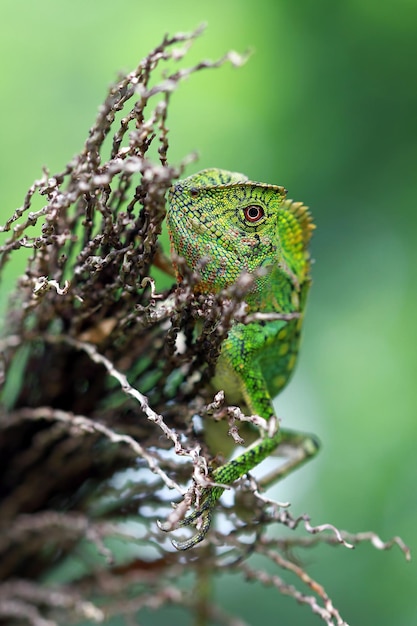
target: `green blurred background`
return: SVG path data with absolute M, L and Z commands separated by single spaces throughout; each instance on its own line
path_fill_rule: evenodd
M 210 165 L 243 172 L 253 179 L 285 185 L 291 197 L 305 201 L 312 208 L 318 227 L 314 239 L 314 281 L 299 366 L 293 381 L 276 404 L 286 424 L 317 433 L 324 446 L 319 458 L 275 489 L 277 498 L 292 501 L 294 513 L 310 512 L 314 523 L 330 522 L 352 531 L 373 529 L 386 539 L 398 533 L 414 550 L 414 562 L 406 563 L 398 548 L 383 554 L 364 544 L 353 551 L 325 546 L 307 553 L 309 572 L 322 582 L 349 625 L 409 626 L 417 624 L 417 575 L 416 344 L 417 142 L 417 0 L 352 0 L 341 2 L 334 0 L 212 0 L 208 3 L 186 0 L 118 0 L 3 0 L 1 14 L 2 97 L 0 101 L 1 155 L 1 223 L 21 204 L 26 190 L 46 164 L 53 172 L 59 170 L 81 147 L 107 87 L 119 70 L 130 70 L 167 32 L 188 31 L 207 21 L 208 31 L 196 44 L 187 61 L 218 57 L 230 48 L 255 51 L 249 62 L 241 70 L 228 67 L 195 75 L 174 96 L 170 112 L 171 161 L 176 162 L 197 148 L 200 161 L 187 169 L 188 174 Z M 272 590 L 222 576 L 217 582 L 217 596 L 225 609 L 236 612 L 252 624 L 318 625 L 318 618 Z M 140 623 L 156 625 L 176 622 L 176 612 L 159 618 L 151 614 Z M 5 287 L 10 290 L 14 275 L 9 272 Z M 23 265 L 23 258 L 13 268 L 16 274 Z

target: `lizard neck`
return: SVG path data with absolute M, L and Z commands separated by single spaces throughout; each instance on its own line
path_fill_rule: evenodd
M 301 311 L 302 303 L 303 298 L 300 297 L 304 285 L 300 285 L 296 277 L 288 273 L 288 269 L 280 267 L 280 265 L 275 265 L 263 276 L 256 277 L 253 289 L 247 295 L 245 299 L 247 303 L 249 312 L 261 311 L 266 313 L 271 312 L 284 313 L 288 313 Z

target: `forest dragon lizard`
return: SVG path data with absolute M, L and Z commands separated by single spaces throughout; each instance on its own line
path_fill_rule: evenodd
M 279 428 L 271 401 L 288 382 L 296 361 L 307 294 L 311 283 L 308 244 L 314 227 L 310 211 L 301 203 L 286 199 L 284 187 L 250 181 L 243 174 L 217 169 L 207 169 L 178 182 L 170 191 L 167 221 L 172 251 L 184 259 L 189 268 L 199 272 L 201 280 L 195 289 L 201 293 L 217 292 L 234 283 L 244 272 L 252 275 L 253 283 L 245 298 L 247 313 L 275 314 L 266 319 L 245 324 L 235 322 L 223 343 L 212 383 L 213 388 L 224 390 L 227 402 L 243 406 L 250 413 L 268 420 L 269 432 L 239 456 L 212 471 L 209 478 L 218 485 L 204 488 L 197 510 L 180 522 L 178 526 L 187 526 L 195 522 L 199 525 L 197 535 L 186 541 L 173 543 L 179 549 L 187 549 L 204 539 L 209 527 L 213 510 L 224 489 L 221 485 L 229 485 L 250 471 L 279 447 L 296 450 L 277 471 L 274 479 L 281 478 L 317 452 L 318 444 L 313 437 Z M 177 281 L 182 282 L 181 271 L 176 267 Z

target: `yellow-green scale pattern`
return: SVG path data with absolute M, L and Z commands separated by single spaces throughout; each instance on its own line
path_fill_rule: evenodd
M 252 414 L 256 414 L 268 420 L 274 415 L 272 399 L 288 382 L 296 361 L 307 294 L 310 286 L 310 261 L 308 245 L 314 227 L 310 213 L 302 203 L 286 200 L 286 190 L 280 186 L 250 181 L 242 174 L 216 169 L 204 170 L 177 183 L 170 191 L 167 221 L 172 251 L 183 258 L 191 269 L 197 271 L 202 278 L 195 290 L 201 293 L 217 292 L 234 283 L 245 272 L 254 276 L 253 283 L 245 298 L 248 313 L 272 313 L 292 316 L 292 319 L 261 320 L 247 324 L 237 323 L 232 327 L 222 347 L 212 384 L 214 388 L 225 390 L 227 402 L 242 405 Z M 279 429 L 275 434 L 265 437 L 253 447 L 244 451 L 239 457 L 214 470 L 211 475 L 215 483 L 230 484 L 251 470 L 265 458 L 285 439 L 304 449 L 302 462 L 315 453 L 317 446 L 311 438 Z M 186 525 L 202 517 L 202 525 L 196 536 L 182 543 L 173 543 L 180 549 L 189 548 L 203 539 L 208 529 L 213 507 L 223 491 L 222 487 L 209 487 L 204 490 L 200 508 L 181 524 Z M 183 277 L 176 266 L 177 279 L 180 284 Z

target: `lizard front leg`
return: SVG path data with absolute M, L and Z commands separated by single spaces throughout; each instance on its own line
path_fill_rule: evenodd
M 210 476 L 215 485 L 203 488 L 198 509 L 178 523 L 178 528 L 190 526 L 195 523 L 199 523 L 199 528 L 197 533 L 187 540 L 183 541 L 172 541 L 174 547 L 179 550 L 186 550 L 200 543 L 205 537 L 210 527 L 214 509 L 225 488 L 221 485 L 230 485 L 253 469 L 281 446 L 290 447 L 294 450 L 295 454 L 291 454 L 283 464 L 273 472 L 259 481 L 260 485 L 265 488 L 280 480 L 314 456 L 318 452 L 319 446 L 317 439 L 309 435 L 285 430 L 279 430 L 272 436 L 264 437 L 237 457 L 214 470 Z M 158 525 L 164 531 L 172 530 L 170 526 Z
M 288 459 L 265 479 L 260 481 L 262 486 L 266 487 L 286 476 L 316 454 L 318 450 L 318 441 L 309 435 L 280 429 L 272 407 L 272 403 L 267 384 L 262 372 L 262 360 L 258 357 L 265 354 L 265 346 L 268 347 L 268 337 L 275 337 L 282 325 L 275 324 L 275 329 L 270 327 L 266 330 L 256 325 L 249 330 L 251 337 L 247 338 L 247 327 L 240 324 L 233 329 L 223 346 L 214 382 L 216 387 L 221 386 L 221 380 L 229 395 L 229 401 L 241 398 L 252 412 L 264 418 L 269 426 L 268 431 L 251 446 L 238 456 L 211 472 L 210 477 L 214 484 L 203 488 L 197 510 L 180 522 L 177 527 L 189 526 L 195 523 L 199 525 L 198 532 L 191 538 L 182 542 L 173 541 L 174 546 L 180 550 L 189 549 L 203 540 L 210 526 L 213 511 L 226 486 L 231 484 L 249 472 L 278 449 Z M 277 361 L 278 369 L 275 378 L 282 377 L 287 364 Z M 159 525 L 164 530 L 172 530 L 167 526 Z M 262 352 L 258 354 L 261 346 Z

